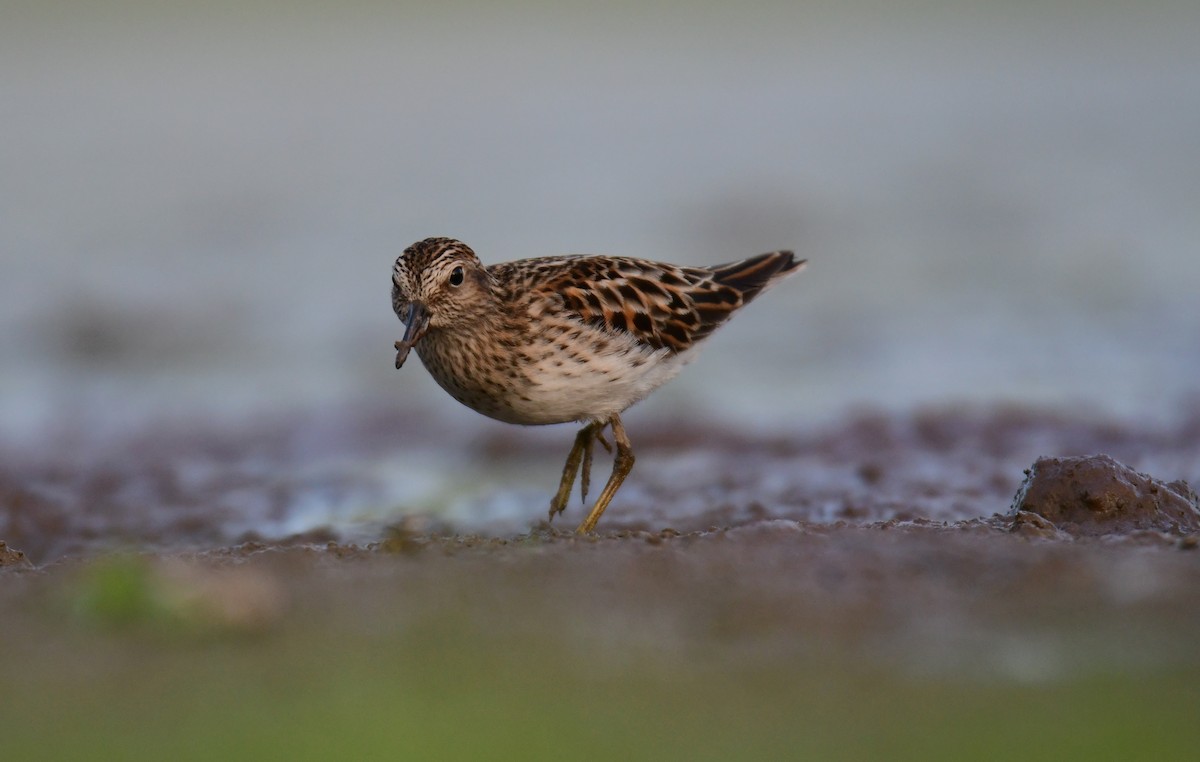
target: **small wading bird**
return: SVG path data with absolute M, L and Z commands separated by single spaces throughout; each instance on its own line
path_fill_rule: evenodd
M 480 413 L 505 422 L 528 425 L 584 422 L 576 437 L 548 512 L 551 520 L 566 508 L 578 472 L 585 503 L 595 440 L 612 452 L 602 430 L 610 427 L 616 448 L 612 473 L 590 513 L 578 527 L 578 533 L 591 532 L 634 464 L 634 455 L 619 414 L 677 374 L 696 355 L 700 344 L 738 309 L 806 263 L 787 251 L 778 251 L 727 264 L 707 267 L 686 267 L 616 256 L 561 256 L 526 259 L 484 266 L 468 246 L 451 238 L 429 238 L 409 246 L 395 262 L 392 275 L 392 307 L 406 327 L 402 340 L 395 343 L 397 370 L 413 348 L 437 383 L 458 401 Z

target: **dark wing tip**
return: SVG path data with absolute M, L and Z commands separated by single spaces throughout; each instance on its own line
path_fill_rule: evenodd
M 796 258 L 794 252 L 790 251 L 781 251 L 777 254 L 786 255 L 787 259 L 786 263 L 782 266 L 778 272 L 779 276 L 793 273 L 805 267 L 808 261 L 807 259 L 800 259 Z
M 774 279 L 795 272 L 804 266 L 808 260 L 797 259 L 792 251 L 783 250 L 758 255 L 741 261 L 710 267 L 714 281 L 719 284 L 737 289 L 747 302 L 755 296 Z

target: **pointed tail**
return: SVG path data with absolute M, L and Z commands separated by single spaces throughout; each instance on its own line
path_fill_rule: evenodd
M 744 302 L 748 302 L 760 293 L 784 278 L 800 271 L 806 265 L 807 260 L 795 258 L 794 252 L 785 250 L 767 253 L 736 262 L 713 266 L 709 268 L 716 282 L 736 289 L 742 293 Z

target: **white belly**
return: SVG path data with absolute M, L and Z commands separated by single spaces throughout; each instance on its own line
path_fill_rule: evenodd
M 522 398 L 511 404 L 516 418 L 513 422 L 537 424 L 606 419 L 623 411 L 675 376 L 686 363 L 683 355 L 673 355 L 664 350 L 652 350 L 632 343 L 619 351 L 590 358 L 585 364 L 558 357 L 538 361 L 528 372 L 530 384 Z

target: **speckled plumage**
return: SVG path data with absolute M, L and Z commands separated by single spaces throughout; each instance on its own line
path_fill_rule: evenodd
M 570 256 L 535 258 L 484 266 L 468 246 L 450 238 L 429 238 L 412 245 L 397 259 L 393 270 L 392 307 L 406 326 L 404 338 L 396 344 L 398 369 L 413 348 L 436 381 L 458 401 L 489 417 L 517 424 L 586 423 L 576 438 L 550 512 L 551 519 L 565 508 L 577 470 L 582 470 L 582 490 L 586 499 L 592 444 L 611 425 L 617 448 L 613 474 L 580 532 L 590 531 L 633 464 L 633 454 L 618 415 L 675 375 L 696 354 L 698 346 L 736 310 L 806 263 L 786 250 L 710 267 L 685 267 L 626 257 Z

